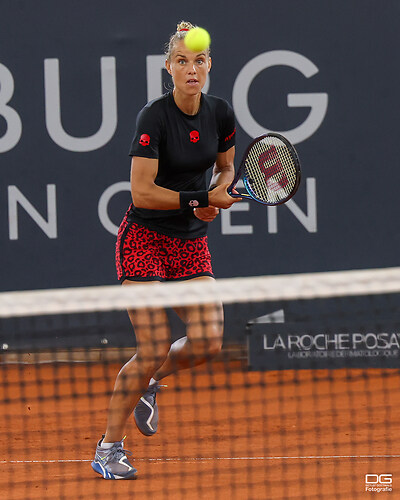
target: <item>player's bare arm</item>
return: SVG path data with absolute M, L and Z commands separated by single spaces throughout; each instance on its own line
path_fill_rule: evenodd
M 158 170 L 158 160 L 139 157 L 133 157 L 131 164 L 131 191 L 133 201 L 136 207 L 140 208 L 164 210 L 175 209 L 180 209 L 179 193 L 156 185 L 155 182 Z
M 139 157 L 133 157 L 131 167 L 131 189 L 133 201 L 136 207 L 149 209 L 164 210 L 178 209 L 181 207 L 180 202 L 179 192 L 174 191 L 158 186 L 155 182 L 158 170 L 158 160 Z M 227 208 L 241 199 L 234 199 L 226 192 L 230 184 L 222 174 L 226 175 L 227 168 L 216 167 L 218 170 L 217 177 L 219 184 L 209 195 L 209 201 L 210 205 L 220 208 Z M 218 164 L 218 157 L 216 164 Z
M 216 162 L 213 170 L 213 174 L 210 183 L 210 187 L 221 185 L 226 183 L 231 184 L 234 178 L 235 174 L 234 160 L 235 154 L 235 145 L 225 152 L 221 152 L 217 154 Z

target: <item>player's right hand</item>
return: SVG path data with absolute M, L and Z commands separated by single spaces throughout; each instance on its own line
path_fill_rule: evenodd
M 206 207 L 202 207 L 194 208 L 193 211 L 195 216 L 199 219 L 206 222 L 211 222 L 216 218 L 219 213 L 219 208 L 213 206 L 210 206 Z

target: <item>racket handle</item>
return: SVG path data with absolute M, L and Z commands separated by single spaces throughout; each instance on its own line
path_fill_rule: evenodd
M 251 196 L 249 194 L 245 193 L 242 194 L 238 193 L 229 193 L 230 196 L 236 198 L 251 198 Z

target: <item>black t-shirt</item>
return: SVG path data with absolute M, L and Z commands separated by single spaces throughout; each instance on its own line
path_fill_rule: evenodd
M 233 110 L 225 100 L 202 93 L 199 111 L 196 115 L 187 115 L 181 111 L 175 103 L 171 92 L 148 103 L 137 116 L 136 132 L 131 145 L 130 156 L 136 156 L 159 160 L 155 184 L 174 191 L 195 191 L 206 190 L 206 171 L 214 166 L 218 152 L 225 152 L 235 144 L 235 123 Z M 184 239 L 197 238 L 206 234 L 208 224 L 195 217 L 192 208 L 173 210 L 156 210 L 133 207 L 128 212 L 128 219 L 163 234 Z

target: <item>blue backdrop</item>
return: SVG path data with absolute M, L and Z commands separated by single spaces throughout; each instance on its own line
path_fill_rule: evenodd
M 114 264 L 115 231 L 130 201 L 128 152 L 138 111 L 150 99 L 160 95 L 169 84 L 167 73 L 162 70 L 164 44 L 181 18 L 202 26 L 211 32 L 213 65 L 207 92 L 226 98 L 233 106 L 237 120 L 237 163 L 251 138 L 268 129 L 286 134 L 296 145 L 303 167 L 303 182 L 292 203 L 274 209 L 244 202 L 211 223 L 209 234 L 216 277 L 221 277 L 397 266 L 400 236 L 397 229 L 399 172 L 397 148 L 400 70 L 392 56 L 399 44 L 398 25 L 400 6 L 398 0 L 338 0 L 331 2 L 305 0 L 204 2 L 176 1 L 172 3 L 94 0 L 61 2 L 22 0 L 2 3 L 0 26 L 0 200 L 1 290 L 12 290 L 108 284 L 116 283 Z

